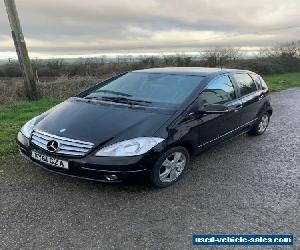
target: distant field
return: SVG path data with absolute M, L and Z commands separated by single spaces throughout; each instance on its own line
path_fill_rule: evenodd
M 22 101 L 12 102 L 14 103 L 0 105 L 0 155 L 16 152 L 15 136 L 22 125 L 31 118 L 40 114 L 57 104 L 73 92 L 78 92 L 86 88 L 94 82 L 96 83 L 98 79 L 90 79 L 86 83 L 82 77 L 81 78 L 73 81 L 72 79 L 67 79 L 67 88 L 72 88 L 72 83 L 76 85 L 72 91 L 65 90 L 66 87 L 59 91 L 58 97 L 54 97 L 56 92 L 55 88 L 51 87 L 51 82 L 48 82 L 45 91 L 49 88 L 48 93 L 50 98 L 32 102 Z M 300 87 L 300 72 L 296 73 L 292 73 L 273 75 L 269 75 L 264 77 L 271 91 L 278 91 L 292 87 Z M 59 81 L 55 81 L 55 86 L 64 84 L 64 79 L 60 79 Z M 48 96 L 46 91 L 44 96 Z
M 42 98 L 50 99 L 55 98 L 66 98 L 72 96 L 105 79 L 111 77 L 111 75 L 100 76 L 102 77 L 86 76 L 81 76 L 69 77 L 65 76 L 59 77 L 44 77 L 40 78 L 40 82 L 38 84 L 38 88 L 40 92 Z M 24 100 L 25 98 L 23 87 L 23 79 L 19 77 L 7 78 L 9 77 L 0 77 L 0 105 L 3 104 Z M 269 75 L 265 75 L 264 77 L 271 91 L 278 91 L 286 89 L 291 87 L 295 87 L 300 86 L 300 72 L 293 72 L 295 73 L 290 73 Z
M 83 76 L 78 76 L 72 77 L 62 76 L 60 77 L 46 77 L 40 78 L 40 82 L 38 84 L 38 89 L 42 98 L 49 99 L 62 98 L 66 98 L 77 94 L 107 77 L 105 76 L 99 77 Z M 23 88 L 23 79 L 19 77 L 8 78 L 0 77 L 0 105 L 3 104 L 12 103 L 16 101 L 21 101 L 25 99 L 25 96 Z

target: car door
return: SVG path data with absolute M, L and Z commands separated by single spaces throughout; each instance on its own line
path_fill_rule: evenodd
M 225 140 L 239 133 L 239 128 L 241 124 L 240 115 L 242 104 L 238 97 L 236 88 L 227 74 L 222 74 L 213 79 L 201 93 L 199 97 L 198 106 L 198 110 L 202 110 L 205 106 L 213 104 L 220 104 L 224 105 L 228 108 L 228 112 L 215 114 L 212 113 L 208 114 L 204 114 L 200 115 L 198 128 L 199 144 L 200 148 Z
M 258 113 L 261 108 L 262 103 L 261 101 L 263 97 L 262 92 L 258 87 L 256 83 L 253 80 L 248 73 L 241 72 L 236 73 L 232 74 L 233 79 L 236 84 L 238 89 L 239 99 L 242 103 L 242 107 L 240 119 L 241 119 L 242 123 L 241 125 L 244 127 L 250 126 L 257 118 Z

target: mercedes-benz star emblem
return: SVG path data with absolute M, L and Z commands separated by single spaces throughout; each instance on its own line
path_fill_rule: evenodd
M 58 150 L 59 145 L 57 141 L 53 140 L 49 141 L 47 144 L 47 148 L 50 152 L 54 152 Z

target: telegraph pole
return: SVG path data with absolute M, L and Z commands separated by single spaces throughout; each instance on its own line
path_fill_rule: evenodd
M 8 17 L 10 24 L 12 35 L 18 58 L 21 69 L 23 74 L 24 80 L 24 84 L 26 96 L 29 100 L 37 99 L 38 96 L 35 76 L 33 72 L 32 67 L 28 53 L 21 26 L 16 7 L 15 0 L 4 0 Z

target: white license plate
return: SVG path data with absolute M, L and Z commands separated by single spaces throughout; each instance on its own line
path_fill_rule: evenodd
M 32 151 L 32 158 L 33 158 L 39 161 L 56 167 L 65 169 L 69 169 L 68 162 L 45 155 L 39 153 L 34 151 Z

